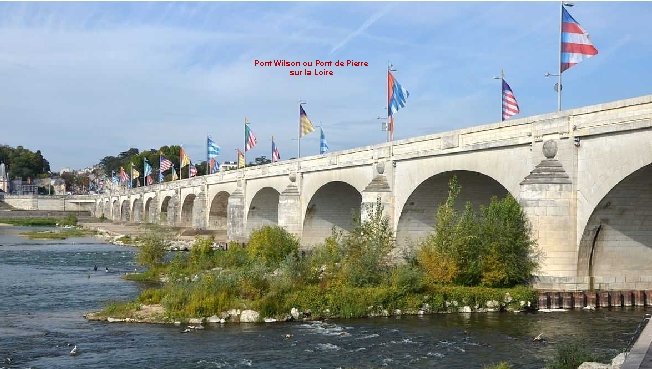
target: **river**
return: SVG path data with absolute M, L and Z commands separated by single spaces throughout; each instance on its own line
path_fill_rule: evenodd
M 559 345 L 578 340 L 585 342 L 597 353 L 613 357 L 627 345 L 646 311 L 642 308 L 546 313 L 499 313 L 441 314 L 419 317 L 381 318 L 302 323 L 238 324 L 218 325 L 184 334 L 181 326 L 91 322 L 82 317 L 83 313 L 100 309 L 107 301 L 133 299 L 139 292 L 139 284 L 121 279 L 121 275 L 136 268 L 133 248 L 107 244 L 93 238 L 76 238 L 63 241 L 37 241 L 24 239 L 17 234 L 25 227 L 0 227 L 0 368 L 375 368 L 479 368 L 505 359 L 516 368 L 542 368 Z M 534 342 L 532 338 L 542 333 L 546 342 Z M 78 346 L 79 356 L 68 355 L 74 345 Z

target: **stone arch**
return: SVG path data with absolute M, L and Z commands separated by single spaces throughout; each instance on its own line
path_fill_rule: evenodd
M 602 198 L 594 209 L 584 229 L 579 243 L 577 272 L 578 277 L 589 277 L 589 288 L 602 289 L 648 289 L 652 287 L 652 265 L 649 261 L 652 260 L 652 163 L 625 177 Z
M 177 216 L 177 207 L 178 203 L 177 196 L 171 195 L 167 195 L 163 200 L 161 204 L 160 213 L 160 224 L 163 224 L 172 226 L 176 226 Z
M 104 209 L 103 205 L 104 205 L 102 200 L 100 199 L 101 200 L 97 200 L 95 204 L 94 215 L 95 217 L 99 218 L 103 216 Z
M 114 221 L 119 221 L 120 219 L 120 203 L 118 199 L 114 199 L 112 202 L 112 206 L 111 219 Z
M 129 221 L 130 217 L 130 203 L 128 199 L 122 201 L 120 208 L 120 220 L 125 222 Z
M 179 225 L 183 227 L 193 227 L 193 211 L 196 195 L 192 194 L 188 194 L 184 199 L 181 209 L 181 213 Z
M 457 176 L 461 190 L 456 205 L 459 210 L 463 209 L 468 200 L 475 206 L 488 204 L 492 196 L 502 197 L 508 194 L 507 189 L 494 179 L 482 173 L 471 171 L 450 171 L 434 175 L 420 183 L 411 193 L 402 207 L 397 224 L 396 235 L 397 244 L 402 248 L 413 249 L 428 235 L 434 231 L 435 218 L 437 207 L 446 200 L 448 195 L 448 183 L 453 175 Z
M 143 221 L 146 223 L 152 223 L 156 221 L 156 206 L 152 204 L 156 204 L 155 197 L 151 197 L 144 201 L 146 202 L 145 203 L 143 217 Z
M 327 183 L 319 188 L 311 198 L 308 204 L 303 223 L 302 244 L 308 246 L 317 244 L 323 242 L 325 238 L 331 235 L 333 227 L 346 231 L 352 230 L 354 224 L 353 219 L 360 216 L 360 212 L 362 197 L 359 191 L 354 187 L 347 183 L 339 181 L 334 181 Z
M 134 200 L 131 213 L 131 220 L 132 222 L 136 222 L 138 223 L 142 221 L 143 206 L 142 199 L 138 198 Z
M 225 191 L 221 191 L 216 194 L 211 201 L 209 213 L 209 221 L 208 228 L 214 230 L 223 231 L 226 236 L 227 222 L 227 217 L 228 201 L 230 194 Z
M 278 225 L 278 206 L 280 193 L 275 189 L 271 187 L 264 187 L 255 194 L 250 204 L 247 214 L 247 232 L 249 235 L 252 231 L 267 225 Z

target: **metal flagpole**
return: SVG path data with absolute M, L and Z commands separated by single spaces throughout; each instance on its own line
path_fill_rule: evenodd
M 245 129 L 244 139 L 243 156 L 244 160 L 244 164 L 243 168 L 246 167 L 246 151 L 247 140 L 248 138 L 246 134 L 246 131 L 247 119 L 245 115 L 244 121 L 245 125 L 244 129 Z
M 504 76 L 504 71 L 501 67 L 501 72 L 500 76 L 494 77 L 493 78 L 495 79 L 499 79 L 501 82 L 500 87 L 501 91 L 500 96 L 500 100 L 501 114 L 500 116 L 501 122 L 504 121 L 503 114 L 503 98 L 504 90 L 503 92 Z
M 300 143 L 301 135 L 301 105 L 303 104 L 300 99 L 299 101 L 300 111 L 299 110 L 300 115 L 299 116 L 298 133 L 297 144 L 298 142 L 297 160 L 297 164 L 299 161 L 299 159 L 301 155 L 300 153 L 301 153 L 300 149 L 301 147 Z
M 206 149 L 206 156 L 207 160 L 206 161 L 206 170 L 205 175 L 209 175 L 210 173 L 209 154 L 208 149 L 209 151 L 208 145 L 208 141 L 209 137 L 207 134 Z
M 559 27 L 560 31 L 559 36 L 559 66 L 558 83 L 557 87 L 558 103 L 558 111 L 561 111 L 562 97 L 562 50 L 562 45 L 563 23 L 563 9 L 564 3 L 562 0 L 560 3 L 560 22 Z
M 386 141 L 390 143 L 390 132 L 393 128 L 393 126 L 392 122 L 390 122 L 391 117 L 390 102 L 390 94 L 389 79 L 391 67 L 391 64 L 388 60 L 387 79 L 387 115 L 388 113 L 387 120 L 387 136 Z

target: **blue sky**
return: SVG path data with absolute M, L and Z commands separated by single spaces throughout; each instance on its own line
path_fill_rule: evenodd
M 55 170 L 64 167 L 83 168 L 131 147 L 146 149 L 182 143 L 196 162 L 204 158 L 206 133 L 222 146 L 222 160 L 235 160 L 235 148 L 243 146 L 242 122 L 246 114 L 259 141 L 247 158 L 270 154 L 273 134 L 284 159 L 295 156 L 299 98 L 308 102 L 305 109 L 314 123 L 323 125 L 331 150 L 341 150 L 385 141 L 377 117 L 386 115 L 386 67 L 389 60 L 397 67 L 396 78 L 411 93 L 406 106 L 396 114 L 396 139 L 495 122 L 500 120 L 500 83 L 492 78 L 503 69 L 520 105 L 521 117 L 556 111 L 555 81 L 542 75 L 558 70 L 559 2 L 353 2 L 67 3 L 0 3 L 0 143 L 42 150 Z M 569 108 L 652 94 L 652 2 L 580 2 L 569 11 L 590 34 L 600 54 L 564 72 L 564 108 Z M 368 68 L 334 68 L 334 77 L 291 77 L 287 68 L 254 68 L 254 59 L 321 60 L 355 60 L 369 62 Z M 319 134 L 312 134 L 302 138 L 302 156 L 319 154 Z

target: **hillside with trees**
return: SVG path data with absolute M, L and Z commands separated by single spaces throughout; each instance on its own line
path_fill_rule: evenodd
M 50 167 L 49 161 L 45 159 L 40 150 L 34 152 L 21 146 L 13 147 L 6 145 L 0 145 L 0 163 L 5 163 L 7 170 L 11 179 L 18 178 L 22 178 L 23 180 L 41 178 L 49 177 Z

